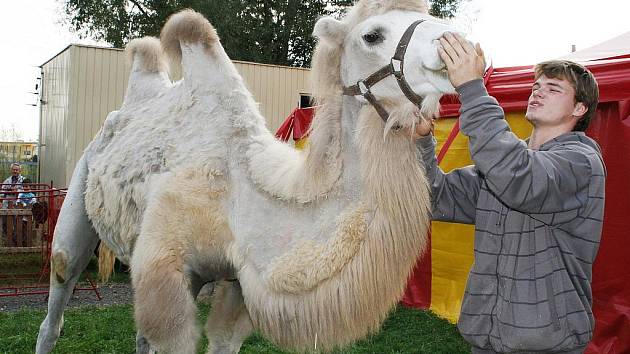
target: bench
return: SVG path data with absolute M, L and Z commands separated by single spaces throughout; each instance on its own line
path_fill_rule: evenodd
M 0 241 L 0 253 L 10 253 L 37 252 L 41 251 L 41 233 L 42 229 L 41 224 L 34 221 L 31 206 L 16 205 L 12 202 L 4 203 L 0 207 L 8 207 L 0 209 L 0 216 L 2 232 L 2 238 Z

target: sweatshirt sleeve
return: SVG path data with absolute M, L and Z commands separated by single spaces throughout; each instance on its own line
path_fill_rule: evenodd
M 479 172 L 484 175 L 488 187 L 493 194 L 510 208 L 528 213 L 550 213 L 578 209 L 586 203 L 588 195 L 588 186 L 591 176 L 591 170 L 587 149 L 575 143 L 558 144 L 548 151 L 528 149 L 526 143 L 512 133 L 505 119 L 504 112 L 493 97 L 489 96 L 481 80 L 473 80 L 457 88 L 462 104 L 460 111 L 460 124 L 462 132 L 469 137 L 469 149 L 473 160 Z
M 444 173 L 437 164 L 435 149 L 436 142 L 432 135 L 417 140 L 416 144 L 421 154 L 426 174 L 431 186 L 432 214 L 432 220 L 471 224 L 475 223 L 476 205 L 481 184 L 481 179 L 473 165 L 453 170 L 448 173 Z

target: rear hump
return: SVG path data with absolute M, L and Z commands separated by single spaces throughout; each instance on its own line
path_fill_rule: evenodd
M 190 9 L 186 9 L 175 14 L 169 17 L 161 32 L 160 37 L 164 51 L 169 58 L 176 62 L 180 62 L 182 54 L 181 50 L 180 43 L 202 43 L 206 49 L 210 49 L 219 42 L 219 38 L 214 27 L 200 14 Z

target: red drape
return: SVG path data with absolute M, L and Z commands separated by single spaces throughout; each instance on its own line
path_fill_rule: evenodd
M 282 141 L 288 141 L 291 135 L 295 141 L 302 139 L 307 135 L 314 113 L 314 107 L 310 107 L 308 108 L 297 108 L 293 110 L 276 132 L 275 136 Z
M 604 353 L 630 353 L 630 272 L 628 259 L 630 255 L 630 239 L 628 235 L 630 224 L 630 217 L 626 214 L 630 213 L 630 99 L 620 102 L 612 102 L 601 104 L 598 109 L 598 114 L 589 127 L 587 134 L 597 140 L 601 147 L 607 171 L 604 220 L 601 244 L 593 269 L 593 309 L 596 320 L 594 339 L 587 349 L 587 354 Z

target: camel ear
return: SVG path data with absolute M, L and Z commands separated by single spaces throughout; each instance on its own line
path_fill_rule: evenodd
M 317 38 L 321 41 L 324 41 L 329 43 L 333 43 L 338 45 L 342 43 L 346 32 L 345 29 L 345 25 L 341 22 L 333 18 L 329 17 L 323 17 L 316 22 L 313 32 L 313 36 Z

